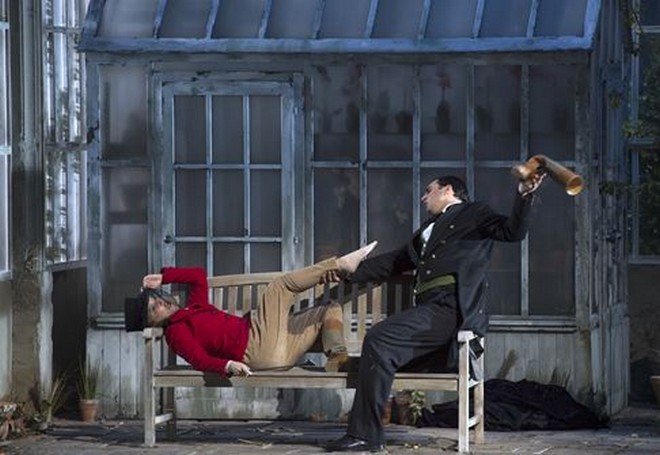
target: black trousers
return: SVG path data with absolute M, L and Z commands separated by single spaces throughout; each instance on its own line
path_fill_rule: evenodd
M 357 388 L 349 420 L 347 434 L 367 441 L 371 444 L 384 444 L 385 440 L 382 419 L 384 406 L 390 394 L 395 372 L 412 361 L 449 345 L 457 331 L 458 321 L 455 285 L 432 290 L 433 298 L 425 299 L 423 303 L 407 310 L 393 315 L 372 327 L 366 334 L 362 347 Z

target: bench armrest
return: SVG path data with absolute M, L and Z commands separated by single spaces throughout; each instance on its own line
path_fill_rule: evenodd
M 473 339 L 480 338 L 472 331 L 466 330 L 462 330 L 458 332 L 457 337 L 458 342 L 468 342 L 472 340 Z

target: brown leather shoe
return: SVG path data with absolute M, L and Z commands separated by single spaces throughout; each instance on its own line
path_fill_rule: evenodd
M 332 372 L 345 371 L 345 368 L 348 363 L 350 358 L 347 352 L 340 352 L 338 353 L 330 354 L 327 360 L 325 367 L 325 371 Z

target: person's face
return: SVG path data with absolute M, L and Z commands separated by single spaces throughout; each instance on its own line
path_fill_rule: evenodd
M 169 303 L 163 299 L 156 297 L 150 297 L 147 309 L 148 321 L 150 325 L 159 326 L 179 309 L 176 306 Z
M 434 215 L 441 213 L 444 208 L 451 202 L 455 200 L 452 186 L 448 185 L 440 186 L 437 180 L 434 180 L 427 185 L 421 199 L 422 204 L 424 205 L 426 210 L 429 214 Z

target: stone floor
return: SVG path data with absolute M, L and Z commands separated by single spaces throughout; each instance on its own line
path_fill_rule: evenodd
M 343 435 L 345 428 L 342 424 L 295 421 L 189 421 L 179 422 L 176 440 L 166 440 L 163 428 L 159 429 L 157 448 L 147 448 L 142 445 L 143 435 L 140 421 L 107 421 L 88 425 L 77 421 L 56 419 L 52 426 L 43 432 L 30 434 L 20 438 L 0 442 L 0 455 L 21 454 L 49 455 L 82 454 L 98 455 L 105 454 L 179 454 L 200 455 L 221 454 L 225 455 L 270 454 L 287 455 L 324 453 L 319 445 Z M 472 454 L 594 455 L 621 454 L 629 455 L 636 454 L 643 455 L 660 454 L 660 408 L 653 406 L 629 407 L 613 418 L 608 428 L 584 431 L 486 432 L 486 443 L 471 446 Z M 456 429 L 416 428 L 389 424 L 387 428 L 388 454 L 425 454 L 451 453 L 456 451 Z

